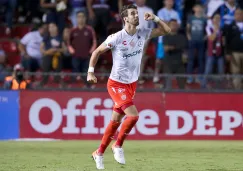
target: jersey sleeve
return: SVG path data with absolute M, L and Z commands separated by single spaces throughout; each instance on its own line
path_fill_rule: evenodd
M 152 30 L 153 29 L 147 28 L 142 28 L 141 31 L 142 36 L 145 37 L 145 40 L 148 40 L 150 37 Z
M 116 47 L 118 41 L 118 37 L 117 33 L 115 34 L 111 34 L 113 35 L 108 36 L 104 43 L 105 43 L 106 47 L 109 47 L 107 48 L 112 49 Z
M 31 33 L 30 32 L 26 34 L 20 41 L 23 45 L 27 45 L 28 43 L 31 39 Z

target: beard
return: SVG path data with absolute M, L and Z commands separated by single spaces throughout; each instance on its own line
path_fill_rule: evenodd
M 135 21 L 135 26 L 138 26 L 139 25 L 139 21 L 137 21 L 136 23 Z
M 139 20 L 135 21 L 137 20 L 132 20 L 125 22 L 127 23 L 134 26 L 138 26 L 139 24 Z

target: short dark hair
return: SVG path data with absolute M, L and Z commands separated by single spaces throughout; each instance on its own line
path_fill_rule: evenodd
M 120 14 L 121 17 L 123 21 L 124 22 L 123 18 L 128 16 L 128 11 L 126 10 L 131 9 L 137 9 L 137 6 L 136 6 L 132 4 L 128 5 L 126 5 L 122 7 Z
M 169 20 L 169 23 L 174 22 L 178 23 L 176 19 L 173 19 Z
M 76 12 L 76 16 L 81 13 L 84 14 L 85 18 L 86 17 L 86 13 L 83 11 L 81 10 Z

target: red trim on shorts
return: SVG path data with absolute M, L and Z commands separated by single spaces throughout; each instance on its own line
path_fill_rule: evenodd
M 113 108 L 113 110 L 119 114 L 124 115 L 125 115 L 124 111 L 120 108 Z
M 130 102 L 128 103 L 127 103 L 120 107 L 123 112 L 126 108 L 127 108 L 135 104 L 132 103 L 134 102 Z

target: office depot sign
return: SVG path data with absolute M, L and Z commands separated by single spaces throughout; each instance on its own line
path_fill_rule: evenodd
M 140 118 L 136 126 L 130 133 L 129 139 L 153 140 L 174 139 L 189 139 L 187 140 L 208 139 L 216 140 L 223 139 L 227 139 L 238 140 L 243 139 L 243 108 L 240 101 L 243 97 L 243 95 L 225 94 L 197 94 L 175 93 L 137 93 L 135 99 L 135 103 L 138 109 Z M 113 103 L 107 92 L 41 92 L 26 91 L 21 92 L 20 113 L 20 134 L 21 138 L 44 138 L 67 139 L 100 139 L 105 130 L 107 124 L 109 123 L 112 111 Z

